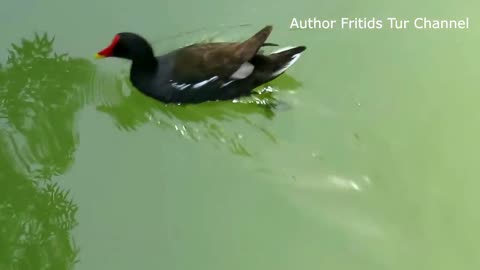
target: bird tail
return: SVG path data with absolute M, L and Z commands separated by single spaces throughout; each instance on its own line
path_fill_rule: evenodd
M 269 55 L 270 59 L 271 59 L 275 66 L 275 67 L 271 75 L 272 77 L 276 77 L 283 73 L 295 63 L 301 56 L 302 52 L 306 50 L 306 46 L 299 46 L 295 47 L 288 47 L 280 49 L 276 51 Z

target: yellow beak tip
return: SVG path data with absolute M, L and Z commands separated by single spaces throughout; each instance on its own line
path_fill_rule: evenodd
M 101 59 L 106 57 L 97 53 L 95 56 L 95 59 Z

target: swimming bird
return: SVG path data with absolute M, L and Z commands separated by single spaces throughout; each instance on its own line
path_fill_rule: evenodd
M 115 57 L 131 60 L 130 80 L 134 87 L 146 95 L 165 103 L 198 103 L 208 101 L 233 99 L 251 94 L 253 89 L 274 79 L 282 74 L 297 61 L 302 53 L 306 48 L 305 46 L 289 47 L 278 50 L 270 54 L 262 54 L 259 49 L 264 46 L 276 46 L 276 44 L 265 43 L 272 30 L 272 26 L 266 26 L 256 34 L 242 42 L 230 42 L 198 43 L 177 49 L 160 56 L 155 56 L 152 47 L 147 40 L 138 34 L 129 32 L 117 33 L 109 46 L 97 53 L 96 58 Z

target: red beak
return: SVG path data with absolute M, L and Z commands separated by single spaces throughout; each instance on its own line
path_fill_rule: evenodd
M 95 58 L 99 59 L 102 58 L 109 57 L 113 55 L 113 52 L 114 48 L 120 39 L 120 37 L 119 35 L 115 35 L 110 45 L 96 54 Z

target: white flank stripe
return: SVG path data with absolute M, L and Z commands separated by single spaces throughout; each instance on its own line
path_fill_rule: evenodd
M 215 76 L 207 80 L 202 81 L 193 85 L 193 88 L 197 88 L 201 87 L 210 82 L 214 81 L 218 79 L 218 76 Z
M 227 86 L 231 83 L 235 81 L 236 80 L 231 80 L 227 82 L 222 84 L 220 88 L 226 87 Z
M 190 86 L 190 84 L 183 83 L 183 84 L 176 83 L 172 83 L 171 85 L 176 88 L 180 90 L 184 90 L 186 88 Z

